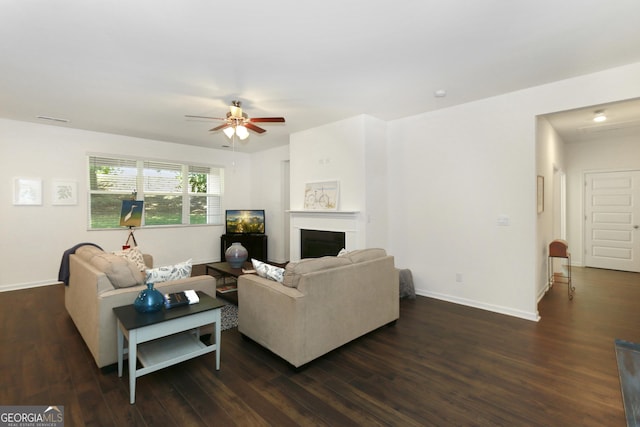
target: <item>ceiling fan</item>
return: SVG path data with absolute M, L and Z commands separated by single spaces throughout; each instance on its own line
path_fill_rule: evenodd
M 224 121 L 224 123 L 209 130 L 214 131 L 222 130 L 230 138 L 236 135 L 242 140 L 246 139 L 249 135 L 249 130 L 261 134 L 267 131 L 253 123 L 281 123 L 286 121 L 283 117 L 273 117 L 249 118 L 247 114 L 242 111 L 241 102 L 235 99 L 230 106 L 225 118 L 220 118 L 203 116 L 187 115 L 184 117 L 193 118 L 201 118 Z

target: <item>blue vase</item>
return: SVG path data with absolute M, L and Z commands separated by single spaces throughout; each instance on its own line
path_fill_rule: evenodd
M 141 291 L 134 302 L 134 306 L 137 311 L 141 313 L 146 313 L 155 312 L 160 310 L 164 304 L 164 296 L 157 290 L 153 287 L 154 283 L 147 283 L 147 289 Z
M 230 247 L 226 249 L 225 254 L 225 258 L 232 268 L 241 268 L 244 263 L 248 257 L 248 252 L 246 248 L 242 246 L 240 242 L 234 242 Z

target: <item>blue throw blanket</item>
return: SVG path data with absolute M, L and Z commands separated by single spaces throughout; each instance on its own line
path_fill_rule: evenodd
M 65 251 L 63 254 L 59 271 L 58 280 L 62 282 L 67 286 L 69 285 L 70 270 L 69 265 L 69 256 L 74 253 L 80 247 L 85 245 L 89 245 L 94 246 L 102 250 L 101 246 L 91 243 L 80 243 Z

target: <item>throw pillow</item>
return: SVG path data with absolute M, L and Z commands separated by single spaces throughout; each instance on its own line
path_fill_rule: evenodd
M 133 247 L 128 249 L 120 251 L 113 251 L 114 254 L 130 261 L 133 262 L 140 271 L 146 271 L 147 267 L 144 261 L 144 258 L 142 253 L 138 247 Z
M 342 248 L 337 255 L 337 257 L 347 256 L 350 253 L 344 248 Z
M 114 288 L 124 288 L 142 284 L 143 275 L 132 262 L 110 253 L 103 252 L 102 254 L 97 254 L 91 258 L 90 263 L 101 272 L 105 273 Z
M 284 272 L 284 268 L 277 267 L 257 260 L 252 258 L 252 264 L 257 274 L 261 277 L 281 283 L 283 282 Z
M 181 279 L 190 277 L 192 269 L 192 259 L 187 260 L 187 261 L 173 265 L 155 268 L 146 270 L 146 283 L 156 283 Z

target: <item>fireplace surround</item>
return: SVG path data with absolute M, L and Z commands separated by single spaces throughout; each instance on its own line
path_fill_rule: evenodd
M 344 233 L 344 248 L 349 251 L 364 248 L 365 244 L 364 227 L 361 223 L 360 211 L 289 211 L 290 217 L 290 261 L 296 261 L 302 258 L 301 249 L 301 230 L 307 230 L 328 231 Z

